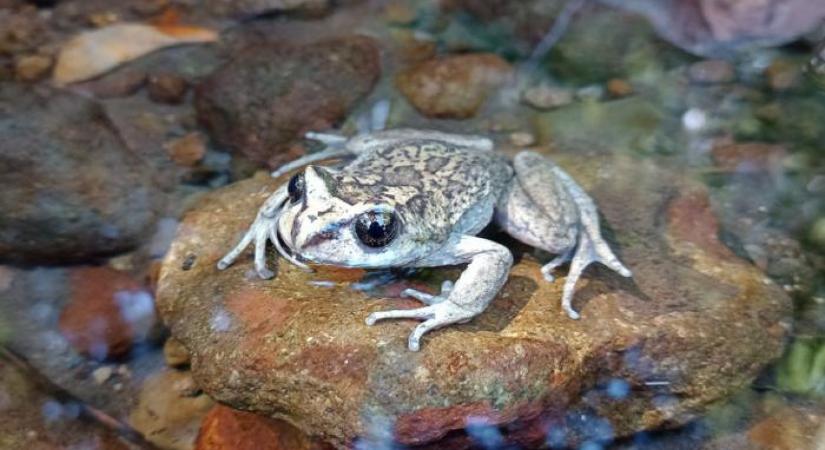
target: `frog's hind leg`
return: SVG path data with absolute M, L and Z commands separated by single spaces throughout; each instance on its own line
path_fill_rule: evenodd
M 626 277 L 631 276 L 631 272 L 618 260 L 600 233 L 598 213 L 594 202 L 570 176 L 548 159 L 536 153 L 524 151 L 518 154 L 514 160 L 515 177 L 497 205 L 496 220 L 510 235 L 528 244 L 559 255 L 541 268 L 542 273 L 549 282 L 554 280 L 552 271 L 570 260 L 571 264 L 565 283 L 562 298 L 563 309 L 573 319 L 580 317 L 571 305 L 576 283 L 587 266 L 594 262 L 600 262 Z

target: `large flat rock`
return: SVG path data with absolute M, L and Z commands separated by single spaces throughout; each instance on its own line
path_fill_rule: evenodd
M 717 239 L 718 225 L 703 187 L 648 162 L 619 157 L 554 156 L 596 199 L 603 214 L 603 228 L 623 261 L 635 272 L 632 280 L 624 279 L 603 268 L 590 268 L 578 286 L 574 304 L 582 313 L 581 321 L 570 320 L 559 308 L 563 277 L 550 284 L 539 274 L 540 263 L 529 254 L 520 256 L 505 287 L 487 310 L 468 324 L 449 327 L 426 335 L 420 353 L 408 352 L 405 343 L 414 321 L 389 321 L 368 328 L 363 321 L 370 312 L 418 305 L 413 299 L 371 298 L 350 286 L 364 275 L 361 271 L 324 268 L 310 275 L 279 261 L 275 280 L 259 280 L 252 269 L 251 252 L 224 272 L 214 268 L 217 261 L 244 232 L 262 202 L 279 182 L 261 176 L 236 183 L 209 195 L 186 216 L 162 268 L 157 304 L 173 335 L 191 351 L 194 376 L 208 394 L 228 405 L 289 421 L 310 434 L 343 449 L 359 440 L 391 439 L 404 445 L 440 448 L 467 448 L 480 427 L 499 425 L 504 438 L 527 447 L 607 439 L 640 430 L 682 424 L 753 379 L 762 367 L 780 354 L 790 323 L 791 303 L 785 294 L 750 263 L 739 258 Z M 457 277 L 456 268 L 440 268 L 406 282 L 435 289 L 441 279 Z M 460 431 L 470 424 L 471 433 Z

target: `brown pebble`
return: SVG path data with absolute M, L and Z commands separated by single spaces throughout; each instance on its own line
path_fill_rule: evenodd
M 164 344 L 163 349 L 164 358 L 167 365 L 174 368 L 180 368 L 189 365 L 190 361 L 190 355 L 188 351 L 176 338 L 169 337 Z
M 716 167 L 727 172 L 750 173 L 768 172 L 772 170 L 776 170 L 781 167 L 783 158 L 787 155 L 787 151 L 783 145 L 760 142 L 746 142 L 717 145 L 712 148 L 711 153 Z
M 18 79 L 22 81 L 31 82 L 38 81 L 46 77 L 53 64 L 53 59 L 49 56 L 36 54 L 34 55 L 28 55 L 18 58 L 15 62 L 15 72 Z
M 610 96 L 614 98 L 624 97 L 629 95 L 633 93 L 633 88 L 631 84 L 627 81 L 622 79 L 615 78 L 609 80 L 606 85 L 607 91 Z
M 157 74 L 151 74 L 148 79 L 148 85 L 147 87 L 150 100 L 160 103 L 173 104 L 178 104 L 182 102 L 189 87 L 189 85 L 186 79 L 178 75 L 166 73 L 161 73 Z
M 206 147 L 202 135 L 198 132 L 191 132 L 182 137 L 173 140 L 167 143 L 165 147 L 171 159 L 177 164 L 183 166 L 190 167 L 195 165 L 202 160 L 206 152 Z

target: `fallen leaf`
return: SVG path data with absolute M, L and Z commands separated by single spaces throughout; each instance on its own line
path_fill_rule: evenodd
M 82 33 L 69 40 L 60 51 L 53 76 L 54 83 L 59 86 L 90 79 L 109 71 L 122 64 L 162 48 L 179 44 L 213 42 L 218 39 L 218 33 L 213 30 L 194 26 L 172 25 L 149 25 L 133 23 L 121 23 Z

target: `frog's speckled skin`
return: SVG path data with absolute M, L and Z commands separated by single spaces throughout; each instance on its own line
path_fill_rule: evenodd
M 271 241 L 286 259 L 305 267 L 301 261 L 362 268 L 421 267 L 468 264 L 455 284 L 446 282 L 438 296 L 409 289 L 404 293 L 427 304 L 420 308 L 372 313 L 367 319 L 369 326 L 382 319 L 411 318 L 422 320 L 409 337 L 409 350 L 419 350 L 422 335 L 435 328 L 470 320 L 483 311 L 506 281 L 513 260 L 509 250 L 496 242 L 474 236 L 492 221 L 523 242 L 560 255 L 541 268 L 546 279 L 553 281 L 552 270 L 571 260 L 562 298 L 563 308 L 572 319 L 580 317 L 571 304 L 575 285 L 585 266 L 598 261 L 627 277 L 632 273 L 619 262 L 600 235 L 596 205 L 569 175 L 543 156 L 527 151 L 519 153 L 512 162 L 494 151 L 492 141 L 483 137 L 450 134 L 432 131 L 400 129 L 363 134 L 348 140 L 332 135 L 311 135 L 331 145 L 330 149 L 289 164 L 274 175 L 323 158 L 355 156 L 354 160 L 337 169 L 309 165 L 303 170 L 304 186 L 301 200 L 290 200 L 284 184 L 263 204 L 253 225 L 238 245 L 217 264 L 221 270 L 233 262 L 250 243 L 255 242 L 255 265 L 260 277 L 269 278 L 275 275 L 266 268 L 265 245 Z M 364 245 L 353 230 L 356 219 L 372 211 L 392 211 L 400 224 L 394 239 L 378 249 Z

